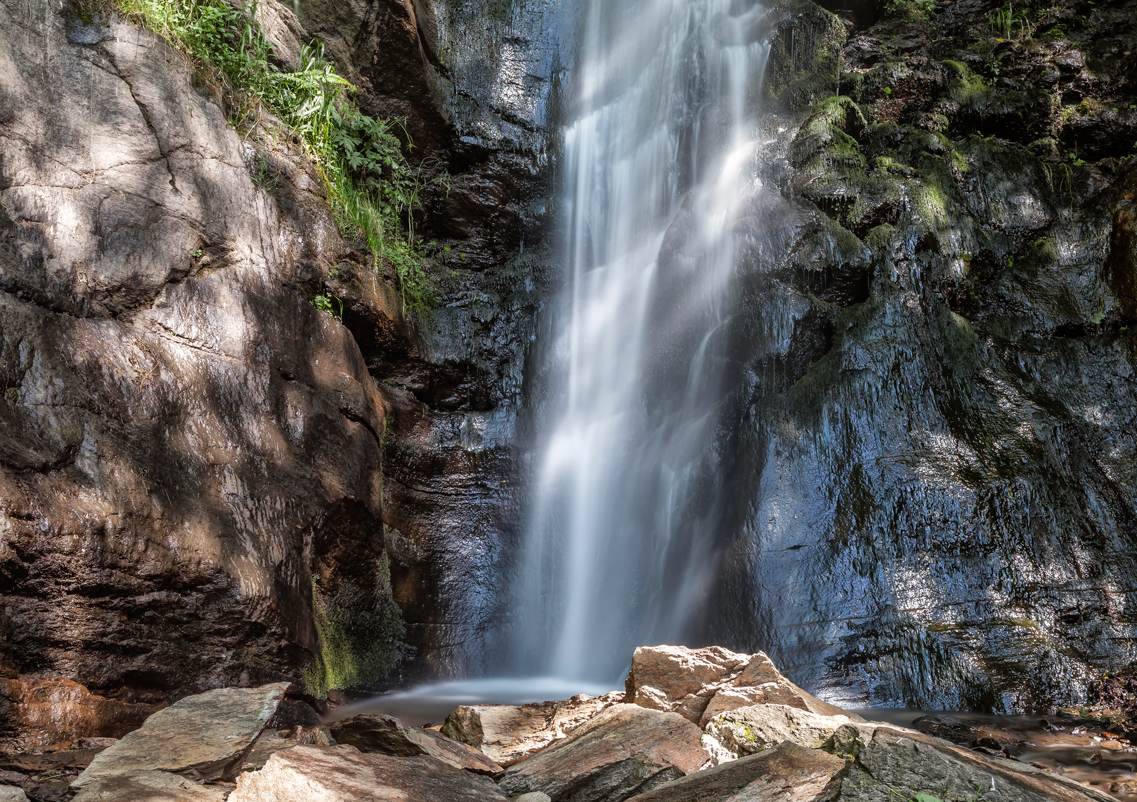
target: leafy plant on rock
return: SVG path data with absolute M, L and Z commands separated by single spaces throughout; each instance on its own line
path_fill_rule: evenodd
M 414 147 L 398 122 L 378 120 L 361 112 L 350 99 L 356 89 L 337 73 L 318 42 L 303 48 L 298 69 L 286 73 L 270 64 L 271 47 L 257 22 L 256 1 L 231 5 L 227 0 L 74 0 L 103 14 L 107 1 L 129 18 L 153 30 L 191 58 L 203 78 L 222 94 L 232 109 L 230 120 L 240 131 L 253 128 L 264 110 L 275 116 L 293 132 L 322 173 L 327 184 L 332 211 L 345 237 L 370 250 L 376 270 L 384 261 L 394 267 L 404 312 L 422 317 L 428 314 L 434 301 L 430 280 L 414 240 L 414 215 L 422 190 L 434 180 L 449 188 L 444 170 L 439 178 L 427 179 L 427 162 L 413 167 L 404 155 Z M 262 166 L 255 177 L 261 187 L 271 192 L 274 185 Z

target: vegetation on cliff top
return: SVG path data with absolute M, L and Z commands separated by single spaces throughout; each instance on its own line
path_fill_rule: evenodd
M 272 49 L 257 21 L 256 0 L 235 7 L 224 0 L 109 0 L 119 13 L 159 34 L 192 59 L 201 74 L 227 100 L 233 126 L 242 132 L 254 128 L 264 110 L 278 119 L 297 137 L 328 183 L 330 205 L 345 239 L 368 247 L 377 270 L 382 259 L 394 268 L 404 312 L 420 316 L 427 314 L 434 300 L 430 282 L 414 243 L 414 214 L 424 182 L 423 171 L 406 160 L 398 121 L 377 120 L 361 112 L 350 99 L 355 90 L 324 57 L 322 45 L 314 42 L 303 49 L 298 67 L 294 72 L 279 71 L 271 62 Z M 78 0 L 80 13 L 90 14 L 103 10 L 107 0 Z M 414 147 L 403 130 L 408 150 Z

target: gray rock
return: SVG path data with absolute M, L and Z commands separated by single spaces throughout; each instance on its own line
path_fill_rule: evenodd
M 0 785 L 0 802 L 29 802 L 28 798 L 25 793 L 21 788 L 14 786 Z
M 511 798 L 510 802 L 551 802 L 551 799 L 548 795 L 541 792 L 530 792 Z
M 823 802 L 834 799 L 842 784 L 838 776 L 845 768 L 847 761 L 824 752 L 790 743 L 786 743 L 751 756 L 686 777 L 632 798 L 633 802 L 772 802 Z
M 645 709 L 635 705 L 620 704 L 608 708 L 564 738 L 508 769 L 499 782 L 500 789 L 510 796 L 539 790 L 556 802 L 618 802 L 698 770 L 707 762 L 707 755 L 700 745 L 701 730 L 677 714 Z
M 219 786 L 203 785 L 180 775 L 159 771 L 140 771 L 99 777 L 82 788 L 71 802 L 222 802 L 226 796 L 226 789 Z
M 206 780 L 229 779 L 240 771 L 246 754 L 275 712 L 288 684 L 279 683 L 251 689 L 233 688 L 218 689 L 186 698 L 148 718 L 143 725 L 100 753 L 72 784 L 72 788 L 82 788 L 97 779 L 121 775 L 132 776 L 142 771 L 155 770 L 191 774 Z
M 853 724 L 837 729 L 825 750 L 852 760 L 841 785 L 840 799 L 852 802 L 894 802 L 898 795 L 907 798 L 923 793 L 950 800 L 980 798 L 988 802 L 1108 802 L 1112 797 L 1049 771 L 1018 761 L 986 756 L 913 731 L 901 731 L 885 726 L 869 727 Z
M 705 738 L 712 739 L 731 756 L 736 757 L 753 754 L 786 742 L 814 749 L 822 747 L 839 727 L 853 723 L 853 719 L 846 715 L 826 716 L 781 704 L 765 704 L 739 708 L 718 715 L 705 725 Z
M 479 751 L 432 731 L 413 727 L 394 717 L 380 714 L 365 714 L 336 722 L 329 727 L 336 743 L 354 746 L 362 752 L 407 757 L 421 755 L 428 755 L 455 767 L 481 774 L 494 775 L 503 772 L 503 767 Z
M 262 770 L 241 774 L 227 802 L 280 802 L 284 800 L 319 800 L 323 802 L 356 802 L 363 799 L 395 799 L 406 802 L 506 802 L 506 797 L 499 793 L 490 780 L 455 768 L 428 756 L 402 757 L 362 753 L 353 746 L 303 746 L 273 754 Z

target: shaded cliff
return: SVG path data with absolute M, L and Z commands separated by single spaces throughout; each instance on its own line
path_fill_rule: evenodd
M 862 700 L 915 707 L 1020 709 L 1079 699 L 1095 673 L 1122 667 L 1132 659 L 1134 544 L 1137 537 L 1137 342 L 1134 328 L 1134 201 L 1137 185 L 1137 37 L 1133 3 L 1027 5 L 895 3 L 874 25 L 823 35 L 797 29 L 798 52 L 785 52 L 766 93 L 776 105 L 764 177 L 793 211 L 749 220 L 752 257 L 740 267 L 741 303 L 730 338 L 731 398 L 707 469 L 717 500 L 693 514 L 694 526 L 718 544 L 716 580 L 701 638 L 771 651 L 798 682 L 849 704 Z M 795 79 L 802 49 L 828 70 Z

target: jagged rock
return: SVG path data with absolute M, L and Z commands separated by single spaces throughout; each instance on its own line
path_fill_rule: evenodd
M 842 726 L 852 723 L 853 719 L 846 715 L 824 716 L 805 710 L 778 704 L 764 704 L 740 708 L 718 715 L 705 724 L 706 740 L 712 740 L 729 755 L 736 757 L 754 754 L 787 741 L 808 748 L 820 748 Z M 714 762 L 724 762 L 722 755 Z M 708 749 L 714 758 L 717 752 Z
M 362 752 L 407 757 L 426 754 L 452 766 L 482 774 L 495 775 L 500 773 L 504 768 L 482 753 L 466 745 L 434 732 L 412 727 L 395 717 L 378 714 L 364 714 L 337 722 L 329 726 L 336 743 L 354 746 Z
M 538 791 L 548 794 L 554 802 L 620 802 L 634 795 L 698 770 L 708 759 L 700 744 L 701 731 L 678 714 L 650 710 L 634 705 L 620 704 L 608 708 L 561 740 L 509 768 L 499 782 L 500 788 L 509 795 Z
M 275 712 L 288 684 L 278 683 L 256 688 L 232 688 L 218 689 L 186 698 L 148 718 L 143 725 L 100 753 L 72 784 L 72 788 L 82 788 L 96 779 L 124 775 L 131 776 L 142 771 L 154 770 L 192 774 L 203 779 L 228 779 L 240 771 L 246 754 Z
M 838 775 L 846 766 L 845 760 L 818 750 L 806 748 L 792 743 L 785 743 L 771 749 L 672 782 L 652 791 L 633 797 L 630 802 L 779 802 L 825 802 L 835 798 L 840 786 Z
M 356 802 L 361 799 L 397 799 L 403 802 L 504 802 L 507 798 L 497 791 L 490 780 L 455 768 L 429 756 L 401 757 L 362 753 L 353 746 L 303 746 L 274 754 L 261 770 L 240 775 L 228 802 L 273 802 L 318 799 L 322 802 Z
M 619 702 L 625 696 L 620 691 L 596 697 L 581 694 L 564 701 L 535 703 L 518 706 L 502 705 L 481 705 L 459 706 L 448 716 L 441 730 L 442 735 L 477 749 L 504 767 L 508 767 L 530 755 L 555 740 L 562 738 L 603 710 Z
M 21 788 L 14 786 L 6 786 L 0 786 L 0 802 L 29 802 L 28 798 L 25 793 Z
M 821 715 L 845 715 L 856 720 L 860 717 L 818 699 L 786 679 L 764 653 L 740 654 L 716 646 L 697 649 L 673 646 L 657 646 L 636 648 L 626 686 L 625 702 L 653 709 L 676 712 L 701 726 L 718 714 L 741 707 L 759 704 L 776 704 L 794 707 Z
M 838 728 L 826 746 L 826 751 L 851 759 L 842 783 L 840 799 L 852 802 L 891 802 L 899 796 L 911 798 L 920 793 L 932 794 L 943 799 L 967 799 L 978 796 L 989 802 L 1106 802 L 1112 798 L 1103 793 L 1046 770 L 1021 762 L 983 755 L 913 731 L 901 731 L 885 726 L 851 724 Z
M 226 789 L 219 786 L 204 785 L 182 776 L 168 772 L 148 770 L 98 777 L 85 786 L 70 802 L 222 802 L 226 796 Z

